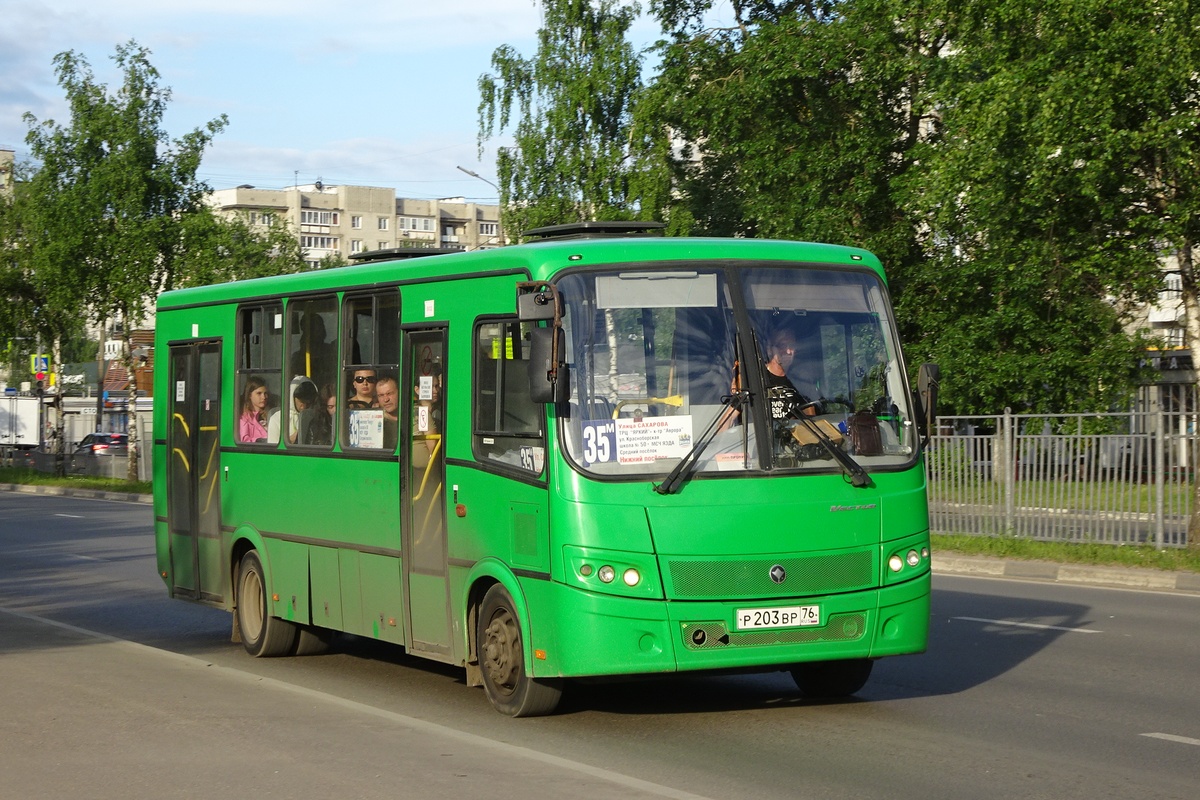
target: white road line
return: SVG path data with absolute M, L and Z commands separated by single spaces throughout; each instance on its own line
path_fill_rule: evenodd
M 55 513 L 54 516 L 58 517 L 62 517 L 76 519 L 84 519 L 85 517 L 81 515 L 76 515 L 60 513 Z
M 1 613 L 63 629 L 145 654 L 151 654 L 191 666 L 221 673 L 229 678 L 267 686 L 336 705 L 360 713 L 373 716 L 416 731 L 441 736 L 479 748 L 483 748 L 585 775 L 629 789 L 673 800 L 711 800 L 706 797 L 571 759 L 557 756 L 527 747 L 511 744 L 373 706 L 317 690 L 228 667 L 222 667 L 203 659 L 158 648 L 14 609 L 0 606 Z
M 969 621 L 990 624 L 1046 630 L 1054 630 L 1068 632 L 1093 634 L 1104 632 L 1099 630 L 1073 627 L 1067 627 L 1015 621 L 969 617 L 965 616 L 950 617 L 953 620 Z
M 1193 738 L 1163 733 L 1146 733 L 1140 734 L 1140 736 L 1158 739 L 1197 746 L 1200 746 L 1200 739 Z

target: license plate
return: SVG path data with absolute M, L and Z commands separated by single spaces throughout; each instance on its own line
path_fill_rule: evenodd
M 820 624 L 820 607 L 816 605 L 767 608 L 741 609 L 735 610 L 735 627 L 739 630 L 764 629 L 792 627 L 815 626 Z

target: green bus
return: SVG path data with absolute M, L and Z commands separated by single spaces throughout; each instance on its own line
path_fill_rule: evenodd
M 770 240 L 662 237 L 647 224 L 591 222 L 533 230 L 528 244 L 468 252 L 389 251 L 349 267 L 171 291 L 157 301 L 154 421 L 155 520 L 157 565 L 170 595 L 232 611 L 234 637 L 253 657 L 318 653 L 337 631 L 393 643 L 415 655 L 460 666 L 500 712 L 516 717 L 552 713 L 571 678 L 657 675 L 687 671 L 788 671 L 805 696 L 838 697 L 860 691 L 878 657 L 923 652 L 929 627 L 930 557 L 922 446 L 936 400 L 936 366 L 923 366 L 917 392 L 910 390 L 880 262 L 869 252 L 849 247 Z

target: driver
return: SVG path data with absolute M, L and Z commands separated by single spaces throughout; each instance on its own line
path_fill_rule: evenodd
M 797 342 L 793 334 L 785 329 L 772 336 L 768 344 L 764 379 L 768 402 L 769 413 L 772 420 L 777 421 L 796 418 L 800 413 L 810 416 L 816 416 L 817 406 L 800 393 L 787 375 L 787 371 L 794 360 L 797 347 Z

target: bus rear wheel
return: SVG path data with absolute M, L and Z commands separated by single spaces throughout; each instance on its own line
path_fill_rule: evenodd
M 562 693 L 562 681 L 531 678 L 526 671 L 520 621 L 510 594 L 501 584 L 491 586 L 484 597 L 477 622 L 477 648 L 485 691 L 493 706 L 503 714 L 514 717 L 538 716 L 552 713 L 558 706 Z
M 790 672 L 802 695 L 809 698 L 820 699 L 842 698 L 855 694 L 863 688 L 870 676 L 874 662 L 868 658 L 847 660 L 803 663 L 795 665 Z
M 270 615 L 266 594 L 266 580 L 261 560 L 256 551 L 250 550 L 242 558 L 238 574 L 236 601 L 236 611 L 242 642 L 246 651 L 253 657 L 270 657 L 290 654 L 296 645 L 298 630 L 294 624 Z

